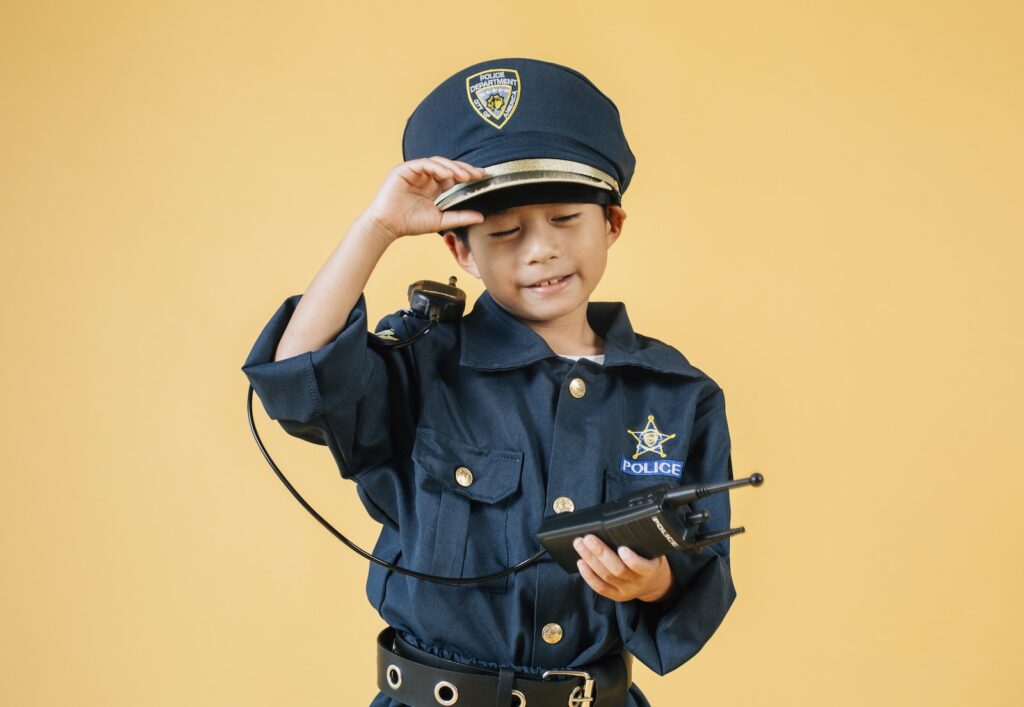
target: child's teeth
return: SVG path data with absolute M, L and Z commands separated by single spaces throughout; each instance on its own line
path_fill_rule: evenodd
M 560 282 L 564 277 L 562 278 L 556 278 L 545 281 L 540 282 L 535 284 L 534 287 L 541 287 L 546 286 Z

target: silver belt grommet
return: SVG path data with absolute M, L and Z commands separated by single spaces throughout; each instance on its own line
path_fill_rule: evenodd
M 517 690 L 512 690 L 512 696 L 518 700 L 512 707 L 526 707 L 527 703 L 526 697 L 521 691 Z
M 453 684 L 447 681 L 440 681 L 435 685 L 434 694 L 436 702 L 444 707 L 449 707 L 457 703 L 458 699 L 458 690 Z
M 388 685 L 393 689 L 398 689 L 402 683 L 402 677 L 400 668 L 393 664 L 389 664 L 386 670 L 386 680 Z

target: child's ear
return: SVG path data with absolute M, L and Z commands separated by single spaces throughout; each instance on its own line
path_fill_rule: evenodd
M 624 221 L 627 215 L 620 205 L 610 204 L 605 206 L 605 218 L 607 226 L 606 235 L 606 241 L 608 249 L 618 239 L 621 234 Z
M 444 242 L 461 268 L 475 277 L 479 279 L 480 275 L 471 251 L 453 231 L 446 231 L 443 236 Z

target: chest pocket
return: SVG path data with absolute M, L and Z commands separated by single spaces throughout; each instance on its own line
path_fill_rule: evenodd
M 433 574 L 452 577 L 467 577 L 487 574 L 507 568 L 509 562 L 508 513 L 520 487 L 523 459 L 522 451 L 483 449 L 441 435 L 431 430 L 420 429 L 412 453 L 418 485 L 416 526 L 418 530 L 415 552 L 416 564 Z M 508 577 L 473 586 L 493 592 L 506 592 Z
M 662 475 L 633 476 L 621 471 L 617 467 L 605 471 L 605 479 L 604 502 L 613 501 L 634 492 L 669 483 L 676 485 L 683 485 L 682 478 Z

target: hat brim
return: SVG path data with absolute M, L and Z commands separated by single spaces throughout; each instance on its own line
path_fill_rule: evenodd
M 480 212 L 485 218 L 495 213 L 526 205 L 553 204 L 578 204 L 589 203 L 605 206 L 612 204 L 621 205 L 621 199 L 611 191 L 576 182 L 540 182 L 538 183 L 520 183 L 510 187 L 479 194 L 459 204 L 458 208 Z M 442 236 L 445 231 L 438 231 Z
M 530 184 L 555 183 L 567 183 L 580 184 L 610 192 L 617 201 L 620 196 L 618 181 L 605 172 L 589 165 L 568 160 L 540 158 L 530 158 L 511 161 L 485 167 L 485 178 L 457 184 L 436 197 L 433 203 L 443 212 L 476 197 L 503 189 Z

